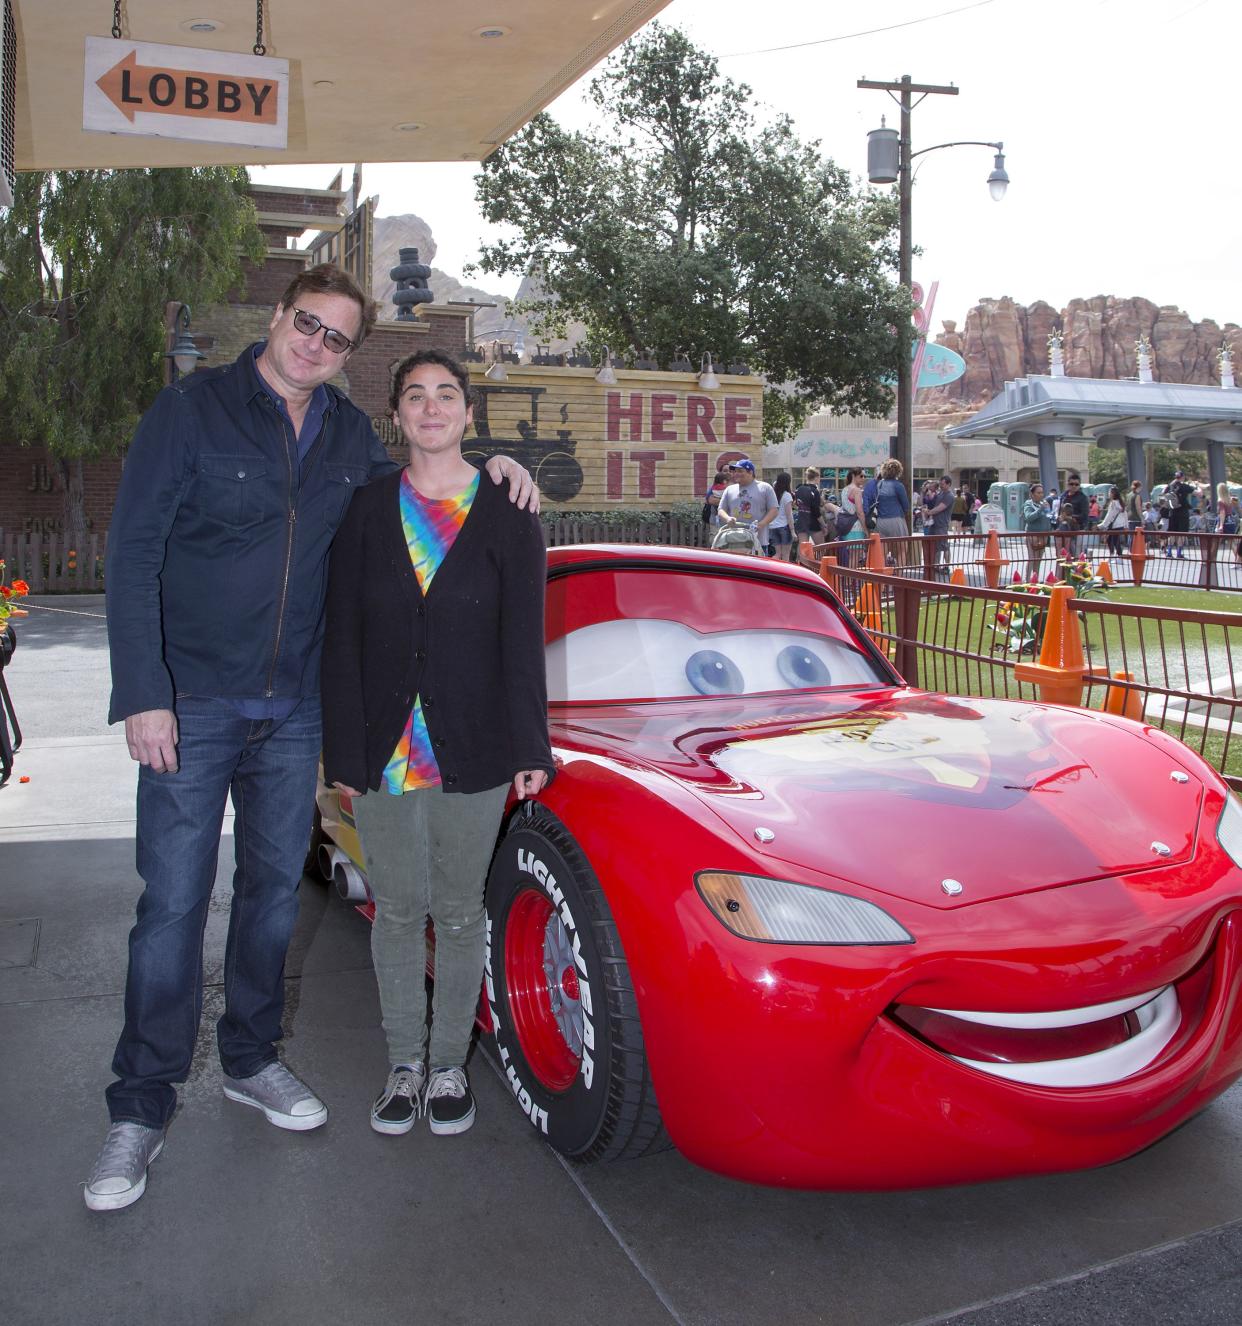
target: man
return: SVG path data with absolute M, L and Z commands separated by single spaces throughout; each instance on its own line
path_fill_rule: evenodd
M 934 536 L 947 536 L 955 498 L 951 476 L 946 474 L 941 477 L 939 487 L 934 494 L 930 505 L 926 509 L 926 513 L 930 518 L 930 524 L 925 529 L 925 533 Z M 949 562 L 949 547 L 947 538 L 942 538 L 938 544 L 936 550 L 936 562 Z
M 1062 496 L 1057 516 L 1058 542 L 1062 557 L 1071 560 L 1077 557 L 1079 545 L 1075 535 L 1088 530 L 1089 518 L 1089 499 L 1082 489 L 1080 474 L 1071 472 L 1067 477 L 1065 490 Z
M 224 968 L 225 1008 L 216 1030 L 227 1098 L 255 1108 L 277 1127 L 301 1132 L 325 1123 L 328 1109 L 279 1059 L 285 956 L 297 911 L 297 890 L 311 823 L 321 736 L 319 670 L 326 561 L 330 544 L 355 489 L 395 467 L 362 412 L 327 382 L 341 371 L 374 323 L 374 305 L 344 272 L 325 264 L 297 275 L 274 312 L 267 341 L 246 348 L 234 364 L 193 375 L 162 391 L 140 423 L 126 462 L 109 535 L 106 584 L 113 685 L 110 722 L 124 720 L 129 753 L 139 764 L 136 835 L 137 867 L 146 884 L 130 939 L 125 1014 L 107 1097 L 112 1126 L 84 1195 L 89 1209 L 117 1210 L 139 1199 L 191 1063 L 202 1003 L 202 936 L 214 880 L 225 801 L 231 795 L 235 811 L 236 870 Z M 528 500 L 529 476 L 511 461 L 487 466 L 494 483 L 508 473 L 512 499 Z
M 1184 559 L 1184 536 L 1188 533 L 1193 492 L 1191 485 L 1185 482 L 1183 471 L 1177 470 L 1162 499 L 1168 504 L 1168 528 L 1170 536 L 1164 550 L 1164 556 L 1168 557 L 1174 555 L 1179 559 Z
M 779 504 L 772 486 L 757 478 L 752 460 L 742 458 L 729 465 L 730 484 L 721 497 L 718 510 L 721 524 L 745 524 L 756 523 L 756 533 L 766 556 L 771 556 L 768 528 L 778 513 Z

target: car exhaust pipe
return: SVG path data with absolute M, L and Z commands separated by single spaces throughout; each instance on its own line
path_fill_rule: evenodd
M 316 856 L 316 865 L 321 878 L 324 882 L 330 884 L 334 882 L 335 858 L 339 850 L 328 842 L 323 842 L 318 848 Z
M 357 903 L 369 901 L 370 895 L 364 875 L 338 848 L 334 855 L 333 880 L 339 895 L 344 901 Z

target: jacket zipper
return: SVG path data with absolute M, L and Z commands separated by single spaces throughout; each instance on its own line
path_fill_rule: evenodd
M 282 438 L 285 443 L 285 455 L 289 484 L 288 490 L 289 506 L 287 524 L 286 554 L 278 612 L 277 628 L 264 698 L 272 698 L 274 694 L 274 676 L 283 635 L 297 514 L 293 491 L 294 479 L 287 424 L 281 417 Z

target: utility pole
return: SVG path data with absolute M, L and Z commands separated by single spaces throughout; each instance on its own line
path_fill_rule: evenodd
M 957 86 L 916 84 L 908 74 L 897 81 L 876 81 L 861 79 L 856 85 L 861 89 L 888 91 L 900 108 L 898 179 L 899 209 L 899 282 L 909 294 L 912 286 L 911 171 L 911 111 L 928 95 L 959 95 Z M 913 408 L 912 341 L 912 326 L 907 322 L 900 329 L 901 347 L 896 388 L 897 408 L 897 458 L 903 466 L 903 480 L 913 492 L 912 437 Z

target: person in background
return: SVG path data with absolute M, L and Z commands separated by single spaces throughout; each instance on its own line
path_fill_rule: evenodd
M 729 466 L 730 483 L 721 498 L 718 510 L 721 524 L 755 524 L 758 539 L 767 556 L 769 543 L 768 528 L 777 515 L 778 503 L 772 486 L 757 478 L 753 462 L 747 458 L 740 458 Z
M 1037 583 L 1039 571 L 1053 525 L 1052 517 L 1044 498 L 1043 485 L 1037 482 L 1031 485 L 1023 510 L 1023 526 L 1027 539 L 1027 556 L 1026 577 L 1027 583 Z
M 933 536 L 940 536 L 935 559 L 937 563 L 944 562 L 947 566 L 950 556 L 950 551 L 948 537 L 951 515 L 955 498 L 950 475 L 945 474 L 941 478 L 939 486 L 935 492 L 932 503 L 928 510 L 931 517 L 931 526 L 928 532 Z
M 1122 532 L 1126 527 L 1126 518 L 1120 490 L 1117 486 L 1111 486 L 1107 506 L 1098 523 L 1098 529 L 1106 533 L 1107 552 L 1111 556 L 1120 556 L 1122 552 Z
M 511 505 L 461 454 L 462 437 L 472 421 L 471 388 L 466 371 L 443 352 L 427 349 L 404 358 L 394 370 L 390 414 L 409 448 L 408 466 L 362 490 L 350 504 L 331 552 L 323 654 L 323 778 L 351 799 L 375 906 L 371 945 L 388 1053 L 387 1077 L 369 1112 L 372 1129 L 387 1136 L 408 1133 L 425 1109 L 432 1134 L 458 1134 L 472 1127 L 476 1110 L 465 1066 L 483 976 L 485 937 L 484 882 L 510 791 L 520 801 L 539 793 L 555 772 L 548 737 L 543 641 L 545 552 L 538 518 Z M 434 922 L 436 967 L 430 1037 L 426 1017 L 426 924 Z
M 814 466 L 805 470 L 803 483 L 795 489 L 793 495 L 795 502 L 795 533 L 800 538 L 804 536 L 810 538 L 812 542 L 821 541 L 816 538 L 823 533 L 822 510 L 823 497 L 819 484 L 819 472 Z
M 1179 559 L 1184 559 L 1185 536 L 1189 533 L 1189 521 L 1193 489 L 1185 480 L 1183 471 L 1177 470 L 1173 480 L 1166 488 L 1163 499 L 1168 508 L 1168 526 L 1169 536 L 1164 551 L 1164 557 L 1174 556 Z
M 1234 500 L 1231 496 L 1227 482 L 1222 482 L 1217 485 L 1216 494 L 1216 532 L 1225 535 L 1232 535 L 1238 532 L 1237 520 L 1234 511 Z
M 863 499 L 865 486 L 862 481 L 863 473 L 860 469 L 851 469 L 848 473 L 847 482 L 841 493 L 840 511 L 837 518 L 838 537 L 851 541 L 857 541 L 865 538 L 866 532 L 863 522 Z
M 794 501 L 791 489 L 791 475 L 785 471 L 777 475 L 773 489 L 778 503 L 777 512 L 768 527 L 769 539 L 766 550 L 768 556 L 788 561 L 793 559 L 796 546 L 793 539 Z
M 956 491 L 951 510 L 951 522 L 956 532 L 961 533 L 965 531 L 969 506 L 964 485 Z
M 711 486 L 704 496 L 703 523 L 710 529 L 718 528 L 720 522 L 718 509 L 721 498 L 728 485 L 729 479 L 726 470 L 720 469 L 716 474 Z
M 1143 522 L 1143 507 L 1141 481 L 1133 479 L 1126 497 L 1126 514 L 1128 529 L 1132 531 L 1140 527 Z
M 922 486 L 920 493 L 920 519 L 924 536 L 930 535 L 932 522 L 930 510 L 935 501 L 937 486 L 933 481 L 928 480 Z
M 1085 532 L 1088 526 L 1089 514 L 1089 502 L 1082 489 L 1080 475 L 1071 472 L 1067 477 L 1066 488 L 1061 500 L 1057 516 L 1058 548 L 1061 558 L 1071 560 L 1077 557 L 1080 545 L 1077 536 Z
M 908 492 L 902 480 L 903 468 L 901 461 L 892 457 L 882 464 L 876 490 L 877 529 L 883 538 L 907 537 L 910 531 L 909 522 L 910 505 Z

